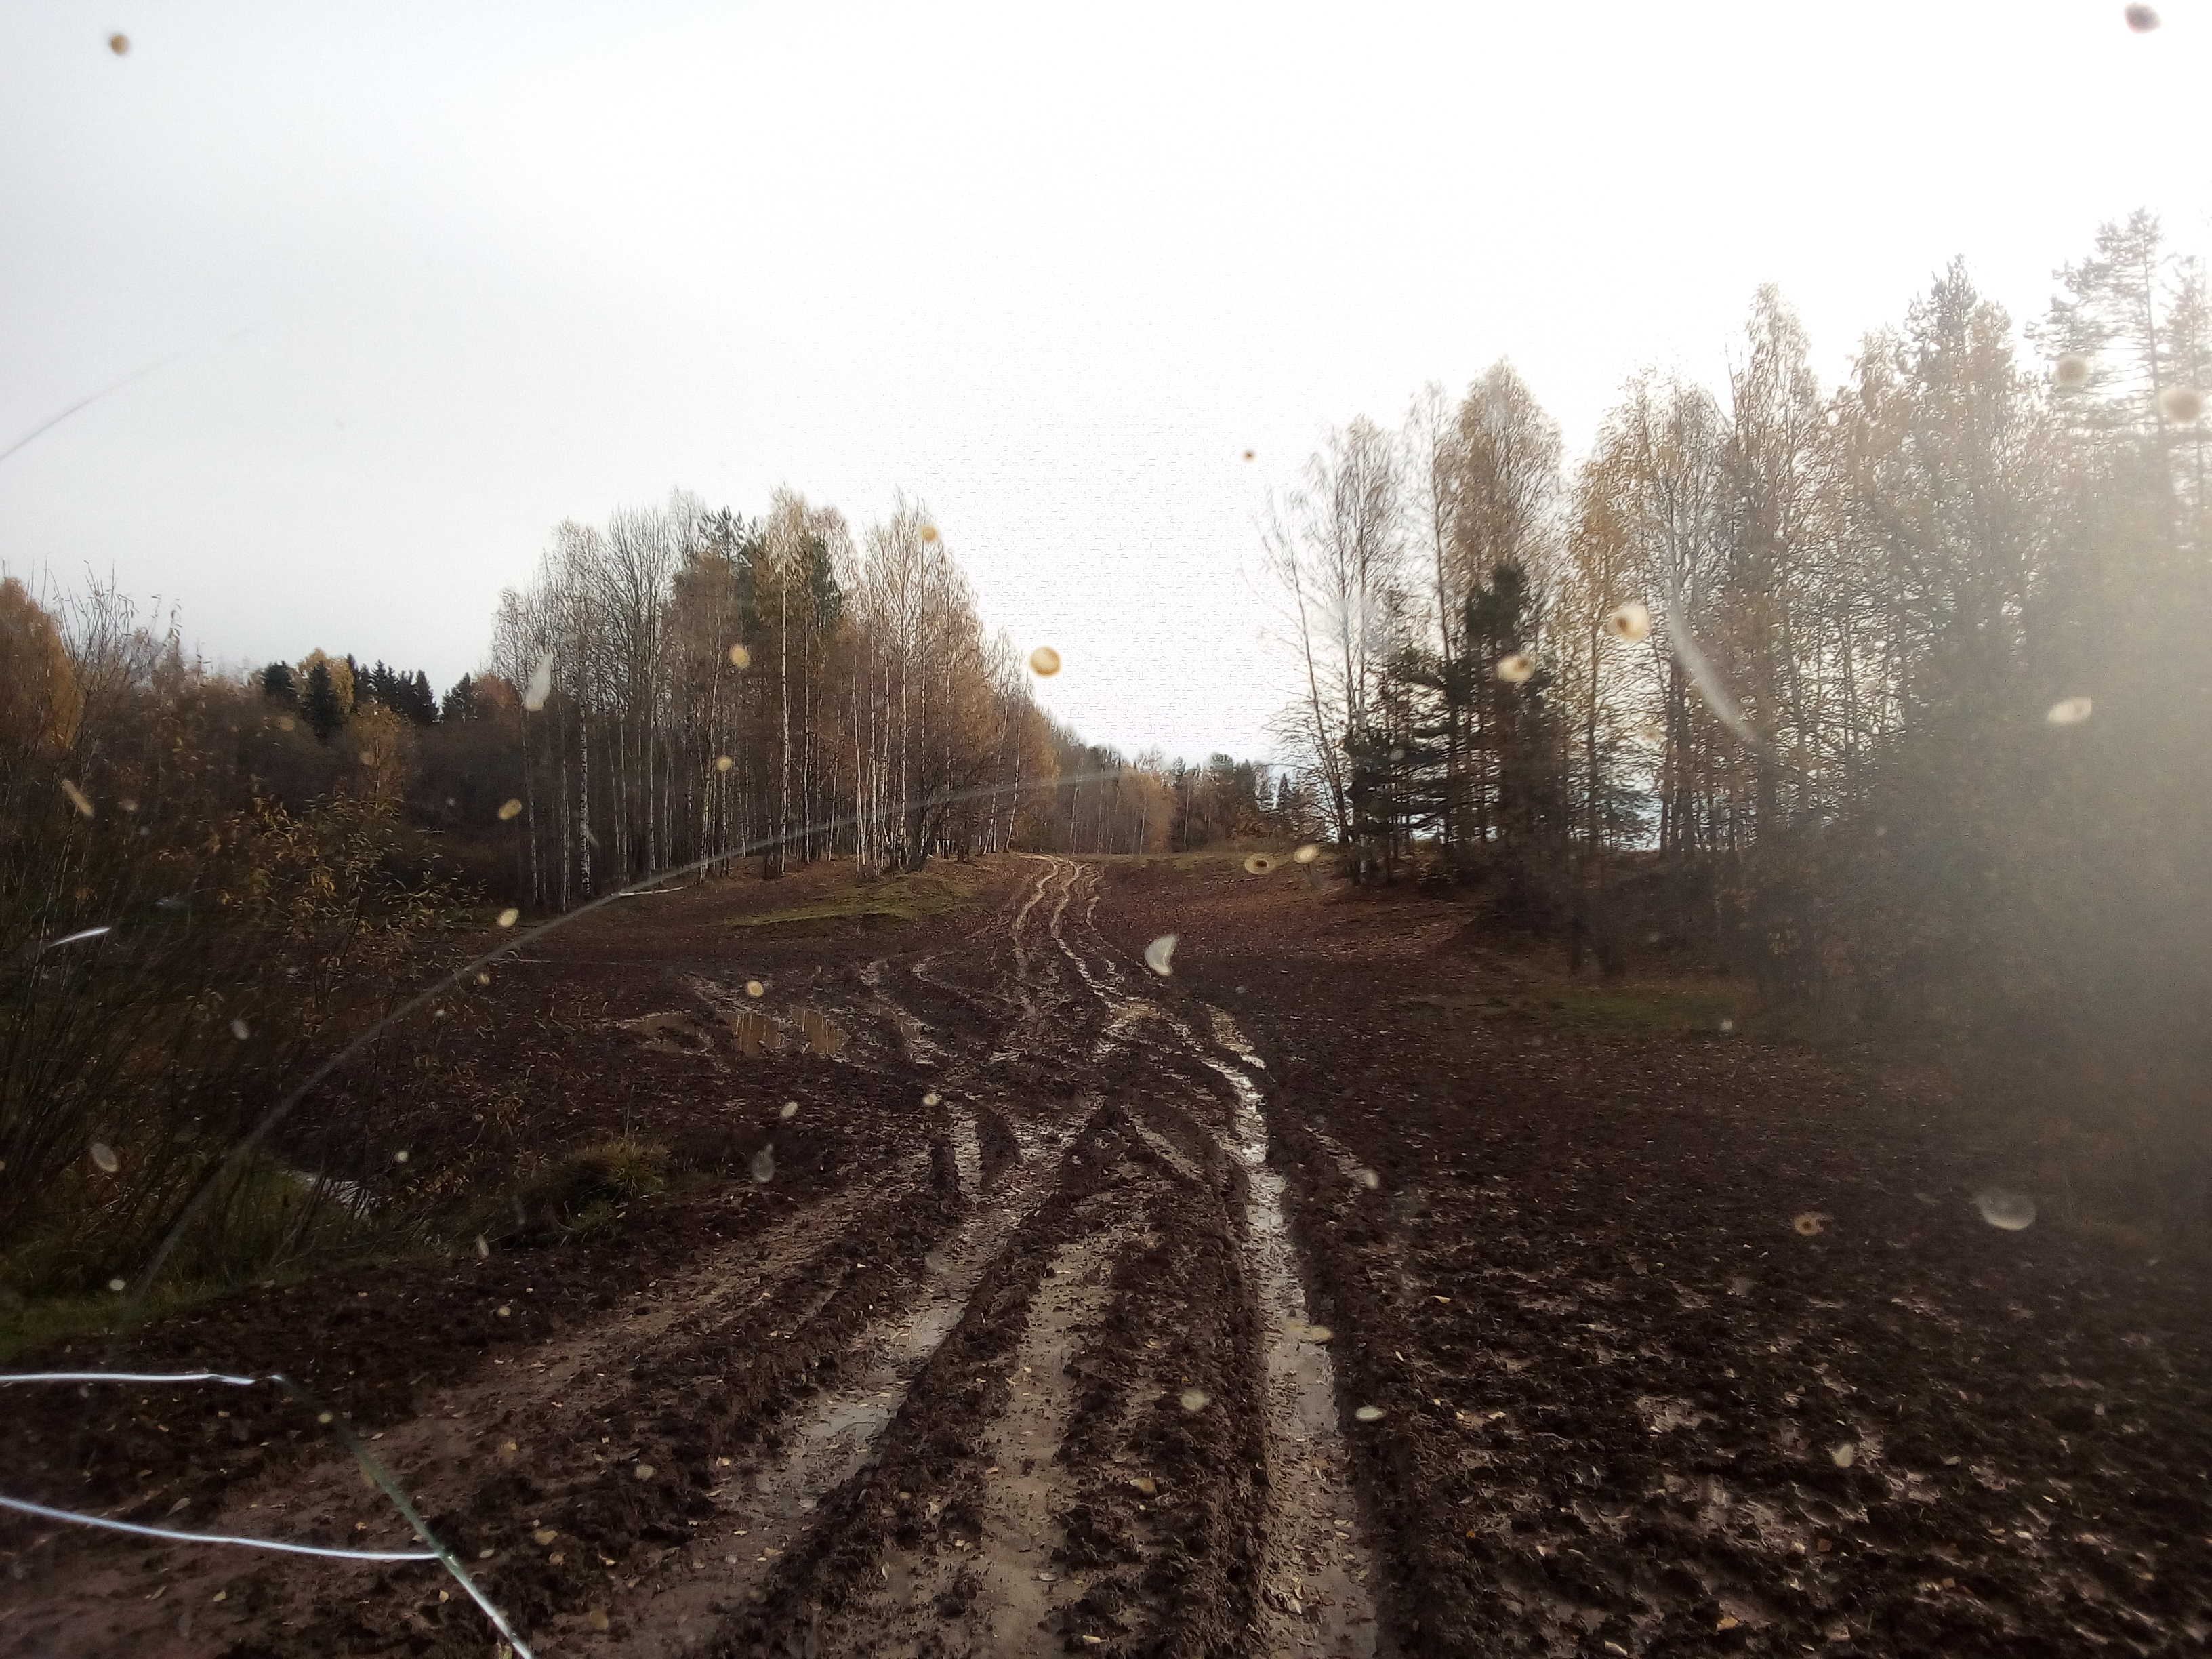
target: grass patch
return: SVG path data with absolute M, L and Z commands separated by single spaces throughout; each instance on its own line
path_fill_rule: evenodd
M 1724 1021 L 1740 1033 L 1753 1023 L 1755 997 L 1749 987 L 1717 980 L 1588 986 L 1565 983 L 1522 985 L 1468 996 L 1420 996 L 1407 1000 L 1454 1017 L 1539 1024 L 1583 1041 L 1622 1044 L 1719 1032 Z
M 833 924 L 851 920 L 870 925 L 900 925 L 962 908 L 974 902 L 976 873 L 954 866 L 876 878 L 856 877 L 848 889 L 789 907 L 732 918 L 728 925 L 738 928 Z

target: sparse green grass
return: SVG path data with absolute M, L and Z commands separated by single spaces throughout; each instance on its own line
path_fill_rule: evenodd
M 730 927 L 747 928 L 858 921 L 866 925 L 902 924 L 961 908 L 974 902 L 976 874 L 955 864 L 870 881 L 854 878 L 848 888 L 793 906 L 731 918 Z
M 1534 980 L 1516 985 L 1500 985 L 1489 992 L 1463 996 L 1424 996 L 1410 1000 L 1451 1018 L 1538 1024 L 1587 1042 L 1628 1043 L 1717 1032 L 1725 1019 L 1740 1033 L 1753 1022 L 1754 999 L 1750 988 L 1720 980 L 1632 981 L 1602 986 Z

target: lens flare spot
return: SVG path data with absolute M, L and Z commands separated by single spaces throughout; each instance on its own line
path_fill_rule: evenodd
M 1648 608 L 1643 603 L 1632 601 L 1620 606 L 1606 617 L 1604 627 L 1617 637 L 1631 641 L 1642 641 L 1650 634 L 1651 617 Z
M 119 1169 L 119 1159 L 112 1146 L 102 1141 L 93 1141 L 88 1147 L 88 1154 L 94 1165 L 105 1173 L 114 1174 Z
M 94 808 L 90 799 L 75 782 L 64 779 L 59 781 L 59 787 L 70 806 L 84 817 L 90 818 L 94 815 Z
M 2171 386 L 2160 392 L 2158 401 L 2160 411 L 2166 421 L 2185 425 L 2196 422 L 2203 413 L 2203 394 L 2197 387 L 2187 386 Z
M 750 1174 L 757 1183 L 766 1185 L 774 1180 L 775 1173 L 775 1162 L 771 1145 L 764 1145 L 750 1159 Z
M 1192 1388 L 1182 1391 L 1179 1397 L 1179 1403 L 1182 1408 L 1188 1413 L 1194 1413 L 1203 1410 L 1210 1402 L 1210 1395 L 1202 1389 Z
M 1811 1237 L 1819 1235 L 1823 1231 L 1826 1217 L 1817 1212 L 1803 1212 L 1796 1217 L 1792 1223 L 1795 1231 L 1802 1236 Z
M 1293 860 L 1299 864 L 1310 866 L 1319 858 L 1322 850 L 1317 844 L 1308 843 L 1300 846 L 1292 854 Z
M 523 809 L 522 802 L 518 798 L 511 798 L 501 804 L 497 813 L 498 819 L 502 822 L 509 821 L 520 815 Z
M 512 928 L 518 923 L 520 916 L 520 910 L 510 907 L 501 911 L 497 918 L 497 925 L 502 928 Z
M 1147 968 L 1160 976 L 1171 976 L 1173 970 L 1170 963 L 1180 937 L 1176 933 L 1167 933 L 1156 938 L 1146 947 L 1144 957 Z
M 1363 1423 L 1370 1423 L 1381 1420 L 1387 1414 L 1385 1408 L 1370 1404 L 1359 1406 L 1354 1412 L 1355 1419 Z
M 1532 678 L 1537 667 L 1533 657 L 1524 653 L 1515 653 L 1500 659 L 1495 667 L 1495 674 L 1499 680 L 1508 684 L 1522 684 Z
M 2154 32 L 2161 26 L 2160 15 L 2154 7 L 2144 3 L 2132 3 L 2124 8 L 2124 16 L 2127 26 L 2132 32 L 2142 33 Z
M 1029 663 L 1032 672 L 1040 677 L 1048 678 L 1057 674 L 1062 666 L 1060 655 L 1053 647 L 1039 646 L 1030 653 Z
M 1973 1201 L 1983 1219 L 1990 1225 L 2004 1231 L 2023 1231 L 2037 1219 L 2038 1211 L 2034 1200 L 2027 1194 L 2002 1188 L 1986 1188 L 1975 1194 Z
M 2053 368 L 2053 382 L 2060 389 L 2070 391 L 2078 390 L 2087 386 L 2090 380 L 2091 366 L 2088 359 L 2084 354 L 2070 352 L 2061 355 L 2055 362 Z
M 1249 874 L 1265 875 L 1272 872 L 1278 866 L 1278 861 L 1271 855 L 1262 853 L 1251 854 L 1243 862 L 1243 868 Z
M 2081 724 L 2090 718 L 2094 711 L 2093 700 L 2087 696 L 2074 696 L 2060 700 L 2050 707 L 2045 716 L 2047 724 L 2057 726 L 2069 726 Z
M 732 643 L 727 649 L 727 659 L 732 665 L 741 670 L 750 667 L 750 655 L 748 647 L 741 643 Z
M 550 650 L 542 655 L 534 667 L 526 687 L 522 700 L 524 708 L 531 713 L 541 710 L 550 696 L 554 662 L 554 654 Z

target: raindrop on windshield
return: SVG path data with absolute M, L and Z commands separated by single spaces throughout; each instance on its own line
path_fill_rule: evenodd
M 1973 1201 L 1984 1220 L 1990 1225 L 2006 1231 L 2021 1231 L 2033 1224 L 2039 1214 L 2035 1200 L 2027 1194 L 2002 1188 L 1986 1188 L 1976 1194 Z
M 2160 412 L 2166 421 L 2184 425 L 2193 423 L 2201 417 L 2203 409 L 2203 395 L 2197 387 L 2187 386 L 2173 386 L 2164 388 L 2159 394 L 2158 402 Z

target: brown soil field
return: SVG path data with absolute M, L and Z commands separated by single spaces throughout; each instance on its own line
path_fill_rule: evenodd
M 539 1656 L 2196 1653 L 2212 1638 L 2212 1430 L 2205 1297 L 2191 1275 L 2046 1214 L 2021 1231 L 1990 1225 L 1973 1195 L 2008 1160 L 1988 1120 L 1882 1054 L 1721 1029 L 1728 988 L 1578 983 L 1450 897 L 1354 891 L 1290 865 L 1253 877 L 1233 860 L 1004 859 L 948 871 L 937 886 L 858 887 L 849 863 L 627 900 L 537 939 L 455 1006 L 408 1099 L 378 1114 L 363 1188 L 500 1171 L 514 1194 L 449 1249 L 238 1293 L 103 1340 L 58 1343 L 11 1369 L 283 1371 L 362 1438 Z M 444 1569 L 117 1537 L 19 1516 L 0 1520 L 0 1651 L 31 1656 L 489 1655 L 495 1635 Z M 264 1384 L 13 1387 L 0 1431 L 6 1495 L 158 1526 L 364 1548 L 410 1547 L 411 1530 L 313 1413 Z M 619 1192 L 563 1185 L 564 1155 L 622 1139 L 652 1176 Z M 1146 968 L 1146 946 L 1175 933 L 1171 974 Z

